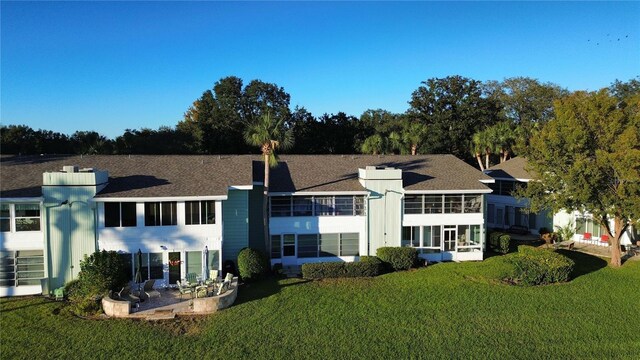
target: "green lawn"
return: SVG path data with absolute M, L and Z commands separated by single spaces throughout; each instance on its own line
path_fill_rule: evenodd
M 40 298 L 10 298 L 0 300 L 0 356 L 4 359 L 27 358 L 220 358 L 396 358 L 427 357 L 450 358 L 599 358 L 640 359 L 640 261 L 628 262 L 620 269 L 609 269 L 603 260 L 578 253 L 569 253 L 577 263 L 575 278 L 568 284 L 531 288 L 503 285 L 495 280 L 504 269 L 504 257 L 497 256 L 478 263 L 445 263 L 407 272 L 394 273 L 371 279 L 349 279 L 308 282 L 300 280 L 270 280 L 242 287 L 237 303 L 231 308 L 207 317 L 187 318 L 164 323 L 124 320 L 84 320 L 60 311 L 62 304 Z

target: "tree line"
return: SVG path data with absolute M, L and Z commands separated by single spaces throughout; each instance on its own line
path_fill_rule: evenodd
M 0 126 L 0 151 L 4 154 L 240 154 L 256 152 L 255 148 L 247 147 L 244 135 L 247 128 L 257 123 L 266 112 L 292 132 L 295 142 L 286 152 L 301 154 L 407 154 L 450 153 L 482 168 L 488 167 L 493 162 L 503 161 L 523 150 L 532 134 L 554 116 L 554 101 L 570 95 L 569 91 L 553 83 L 544 83 L 532 78 L 520 77 L 509 78 L 502 81 L 480 81 L 456 75 L 443 78 L 432 78 L 422 82 L 408 99 L 409 109 L 404 113 L 395 113 L 380 109 L 369 109 L 358 117 L 341 112 L 315 116 L 303 107 L 290 108 L 290 96 L 281 86 L 255 79 L 246 84 L 240 78 L 233 76 L 222 78 L 197 98 L 174 127 L 127 129 L 113 140 L 93 131 L 76 131 L 71 136 L 47 130 L 34 130 L 25 125 Z M 609 88 L 611 95 L 622 99 L 640 90 L 640 77 L 626 82 L 614 81 Z

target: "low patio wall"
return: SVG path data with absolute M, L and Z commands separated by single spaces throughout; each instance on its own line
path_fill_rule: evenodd
M 115 300 L 107 296 L 102 298 L 102 307 L 106 315 L 112 317 L 127 317 L 130 313 L 130 302 L 121 300 Z
M 226 308 L 232 305 L 235 301 L 237 297 L 238 290 L 238 279 L 236 276 L 232 281 L 229 290 L 222 294 L 218 296 L 207 297 L 203 298 L 199 298 L 193 299 L 193 313 L 212 313 Z

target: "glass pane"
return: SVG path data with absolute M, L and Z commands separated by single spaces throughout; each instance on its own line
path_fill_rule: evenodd
M 160 226 L 160 203 L 156 202 L 149 202 L 145 204 L 145 226 Z
M 16 218 L 16 231 L 39 231 L 40 229 L 40 218 Z
M 311 197 L 293 197 L 293 216 L 312 216 L 312 207 L 313 205 Z
M 501 181 L 501 188 L 500 195 L 512 196 L 511 195 L 511 193 L 514 189 L 514 181 Z
M 468 246 L 469 244 L 469 226 L 467 225 L 459 225 L 458 228 L 457 234 L 457 238 L 458 246 Z
M 40 215 L 40 208 L 38 204 L 16 204 L 15 207 L 15 216 L 18 217 L 39 217 Z
M 433 226 L 432 229 L 432 237 L 433 247 L 441 248 L 441 227 L 439 226 Z
M 320 256 L 323 257 L 339 256 L 339 234 L 320 234 L 319 238 L 320 246 Z
M 479 245 L 477 246 L 481 245 L 481 239 L 480 232 L 481 228 L 480 225 L 471 225 L 470 228 L 470 237 L 469 241 L 471 246 Z
M 132 202 L 122 202 L 121 205 L 121 210 L 122 222 L 121 226 L 126 227 L 133 227 L 137 226 L 136 209 L 136 203 Z
M 203 267 L 202 266 L 202 251 L 186 251 L 187 269 L 187 274 L 195 272 L 196 276 L 201 276 Z
M 9 232 L 10 230 L 10 219 L 6 218 L 1 218 L 0 221 L 0 231 L 3 232 Z
M 162 225 L 176 225 L 177 223 L 177 216 L 176 211 L 177 203 L 175 202 L 162 202 Z
M 306 234 L 302 235 L 298 235 L 298 257 L 305 258 L 314 257 L 318 257 L 318 236 L 315 234 Z
M 462 195 L 445 195 L 445 213 L 462 213 Z
M 209 269 L 212 270 L 216 270 L 216 269 L 220 270 L 219 256 L 219 250 L 209 250 Z
M 288 197 L 271 197 L 271 216 L 276 217 L 291 216 L 291 197 L 287 196 Z
M 364 196 L 355 196 L 354 199 L 354 207 L 355 215 L 360 216 L 365 215 L 365 205 Z
M 401 241 L 401 245 L 402 247 L 409 246 L 409 245 L 411 242 L 412 232 L 412 228 L 410 227 L 404 227 L 402 228 Z
M 345 233 L 341 235 L 341 247 L 340 252 L 341 256 L 359 256 L 359 233 Z
M 151 279 L 163 279 L 163 264 L 162 253 L 150 253 L 149 256 L 150 275 Z
M 335 196 L 335 215 L 344 215 L 353 216 L 353 196 Z
M 104 202 L 105 216 L 105 227 L 120 227 L 120 203 L 116 202 Z
M 271 257 L 274 258 L 280 258 L 281 256 L 281 236 L 279 235 L 272 235 L 271 238 Z
M 480 213 L 481 211 L 482 196 L 481 195 L 473 194 L 465 194 L 464 197 L 465 204 L 464 211 L 466 213 Z
M 434 246 L 432 244 L 431 226 L 424 226 L 423 229 L 423 247 L 430 247 Z
M 442 195 L 425 195 L 425 213 L 441 213 L 443 212 L 443 208 Z
M 423 213 L 422 204 L 422 195 L 406 195 L 404 201 L 404 210 L 405 214 L 419 214 Z
M 0 217 L 4 217 L 9 218 L 10 216 L 10 208 L 9 204 L 0 204 Z
M 148 257 L 149 259 L 148 253 L 142 253 L 141 275 L 142 282 L 149 279 L 148 262 Z M 134 257 L 134 281 L 136 280 L 135 277 L 135 271 L 137 270 L 138 262 L 138 257 L 136 252 L 133 257 Z
M 494 223 L 495 215 L 495 205 L 493 204 L 489 204 L 487 208 L 487 221 L 490 223 Z
M 529 229 L 537 229 L 537 214 L 533 213 L 529 213 L 529 219 L 528 217 L 529 225 Z
M 283 248 L 282 250 L 283 256 L 295 256 L 295 235 L 291 234 L 287 234 L 283 235 Z
M 330 216 L 334 214 L 333 197 L 314 197 L 315 209 L 315 216 Z
M 201 221 L 201 224 L 214 224 L 215 222 L 215 201 L 201 201 L 202 207 L 201 215 L 202 217 Z
M 134 280 L 133 275 L 133 265 L 132 254 L 128 253 L 122 253 L 117 255 L 119 255 L 125 265 L 124 270 L 127 275 L 127 279 L 131 281 L 132 280 Z
M 186 201 L 185 204 L 185 224 L 187 225 L 200 224 L 200 201 Z

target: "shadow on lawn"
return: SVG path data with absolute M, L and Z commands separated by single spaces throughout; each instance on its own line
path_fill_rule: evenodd
M 3 300 L 2 303 L 2 308 L 1 313 L 6 313 L 26 308 L 34 307 L 39 306 L 46 305 L 51 303 L 51 301 L 47 300 L 44 298 L 42 298 L 42 301 L 34 302 L 29 303 L 25 305 L 13 307 L 5 305 L 14 301 L 8 300 Z M 21 301 L 18 303 L 20 303 L 25 300 L 22 298 L 16 297 L 16 301 Z
M 256 282 L 243 284 L 238 294 L 238 297 L 235 302 L 235 305 L 246 303 L 268 297 L 278 293 L 282 289 L 286 287 L 302 284 L 311 281 L 307 280 L 293 279 L 288 282 L 282 283 L 283 278 L 279 278 L 275 276 L 271 276 L 258 282 Z
M 569 258 L 575 262 L 575 266 L 571 276 L 572 279 L 594 272 L 606 267 L 608 265 L 607 261 L 601 258 L 591 255 L 575 251 L 561 249 L 556 252 Z

